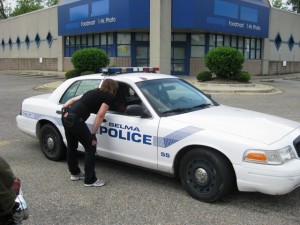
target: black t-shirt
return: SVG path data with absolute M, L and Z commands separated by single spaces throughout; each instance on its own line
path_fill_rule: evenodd
M 71 111 L 79 117 L 85 120 L 89 117 L 91 113 L 97 114 L 98 111 L 102 104 L 102 103 L 106 103 L 107 105 L 111 106 L 113 100 L 113 96 L 109 93 L 103 92 L 98 89 L 94 89 L 87 92 L 77 101 L 70 107 Z

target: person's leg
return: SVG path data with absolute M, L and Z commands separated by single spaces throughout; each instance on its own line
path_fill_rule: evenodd
M 75 124 L 76 128 L 73 131 L 77 138 L 80 143 L 84 146 L 85 150 L 85 165 L 84 163 L 85 176 L 84 183 L 87 184 L 92 184 L 96 182 L 97 180 L 95 173 L 95 160 L 96 146 L 92 146 L 92 136 L 90 131 L 84 121 L 81 121 Z
M 76 137 L 73 134 L 72 130 L 74 129 L 74 125 L 70 127 L 66 126 L 63 119 L 64 131 L 65 129 L 65 134 L 67 141 L 67 162 L 69 170 L 72 175 L 77 175 L 80 173 L 80 169 L 78 165 L 77 152 L 78 145 L 78 141 Z

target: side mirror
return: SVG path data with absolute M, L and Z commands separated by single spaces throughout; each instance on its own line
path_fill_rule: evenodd
M 143 106 L 134 104 L 135 105 L 130 105 L 126 107 L 125 114 L 131 116 L 138 116 L 142 118 L 147 118 L 151 117 L 150 113 Z

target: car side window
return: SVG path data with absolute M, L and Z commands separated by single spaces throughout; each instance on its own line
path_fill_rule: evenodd
M 62 104 L 63 104 L 71 98 L 75 97 L 76 96 L 81 95 L 90 90 L 98 88 L 101 80 L 82 80 L 80 81 L 76 81 L 72 84 L 70 86 L 63 95 L 59 103 Z
M 125 115 L 125 111 L 128 106 L 131 105 L 138 105 L 143 106 L 143 104 L 140 98 L 137 94 L 134 89 L 127 84 L 120 82 L 119 83 L 119 87 L 116 95 L 113 102 L 112 106 L 110 107 L 110 111 L 114 113 L 123 114 Z

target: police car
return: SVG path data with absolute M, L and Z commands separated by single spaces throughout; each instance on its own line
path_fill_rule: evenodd
M 258 192 L 274 195 L 282 195 L 290 192 L 300 186 L 300 123 L 273 116 L 247 110 L 220 105 L 189 83 L 175 76 L 151 73 L 152 68 L 142 68 L 142 72 L 136 72 L 137 68 L 128 68 L 126 72 L 109 77 L 119 82 L 119 89 L 114 101 L 97 133 L 98 144 L 96 153 L 100 156 L 143 167 L 179 178 L 182 184 L 190 195 L 199 200 L 206 202 L 214 202 L 230 192 L 236 186 L 239 191 Z M 60 111 L 64 103 L 70 98 L 84 93 L 99 86 L 102 80 L 108 78 L 105 73 L 67 79 L 52 93 L 27 98 L 23 101 L 20 114 L 16 118 L 18 128 L 26 134 L 39 139 L 40 145 L 43 152 L 50 160 L 60 160 L 65 157 L 66 141 L 62 124 Z M 91 127 L 95 118 L 93 113 L 86 123 Z M 118 68 L 114 72 L 121 72 L 126 69 Z M 78 151 L 85 151 L 80 144 Z

